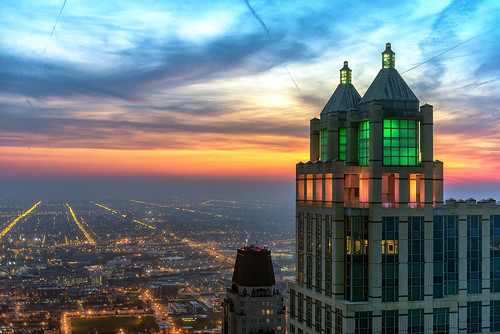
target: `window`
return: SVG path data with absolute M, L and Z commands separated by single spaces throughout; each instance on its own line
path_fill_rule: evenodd
M 325 218 L 325 267 L 324 279 L 325 281 L 325 292 L 326 296 L 332 296 L 332 285 L 333 277 L 332 273 L 333 249 L 333 234 L 332 215 L 326 215 Z
M 424 217 L 408 217 L 409 221 L 408 222 L 408 301 L 414 301 L 423 300 L 424 296 L 424 221 Z
M 435 308 L 433 311 L 433 330 L 435 334 L 445 334 L 449 333 L 449 309 L 447 308 Z
M 372 312 L 355 312 L 355 334 L 368 334 L 372 333 Z
M 333 333 L 333 315 L 332 308 L 330 305 L 326 304 L 325 305 L 325 333 Z
M 358 132 L 358 156 L 359 166 L 369 166 L 369 121 L 363 121 L 359 123 Z
M 302 323 L 304 320 L 304 298 L 303 294 L 299 292 L 298 294 L 297 301 L 298 308 L 297 313 L 297 320 Z
M 322 161 L 326 161 L 328 158 L 327 150 L 328 148 L 328 133 L 326 129 L 320 131 L 320 160 Z
M 398 301 L 399 271 L 399 258 L 398 251 L 399 253 L 398 245 L 399 241 L 398 226 L 399 221 L 397 217 L 382 217 L 382 302 L 391 302 Z
M 301 286 L 303 285 L 304 277 L 304 255 L 305 251 L 304 246 L 304 239 L 305 235 L 304 226 L 304 213 L 298 213 L 297 218 L 297 261 L 298 284 Z
M 297 185 L 297 199 L 299 202 L 304 201 L 304 194 L 305 190 L 304 183 L 304 175 L 300 175 L 298 176 Z
M 386 310 L 382 311 L 382 333 L 385 334 L 394 334 L 398 333 L 398 311 L 396 310 Z
M 382 173 L 382 208 L 397 208 L 399 205 L 399 174 L 390 174 Z
M 313 178 L 313 174 L 307 174 L 306 179 L 306 198 L 307 204 L 308 206 L 312 206 L 313 202 L 313 186 L 314 182 Z
M 316 292 L 322 292 L 322 261 L 323 257 L 322 250 L 322 240 L 323 236 L 322 227 L 322 217 L 319 213 L 316 216 L 315 247 L 315 288 Z
M 490 330 L 493 332 L 499 332 L 500 330 L 500 300 L 493 300 L 495 301 L 490 301 L 491 306 L 490 315 L 490 326 L 491 326 Z
M 341 310 L 337 308 L 335 310 L 335 334 L 342 334 L 343 332 L 343 317 L 342 310 Z
M 316 174 L 315 179 L 315 198 L 316 206 L 322 206 L 323 196 L 323 175 L 321 174 Z
M 420 208 L 424 206 L 425 200 L 425 179 L 424 174 L 409 174 L 408 183 L 408 200 L 409 198 L 408 206 L 411 208 Z
M 333 188 L 332 179 L 332 175 L 331 173 L 327 173 L 325 176 L 325 199 L 324 197 L 326 207 L 331 207 L 332 205 L 332 186 Z
M 422 309 L 412 309 L 408 310 L 408 334 L 424 334 L 424 310 Z
M 444 219 L 444 280 L 444 295 L 453 295 L 458 294 L 458 216 L 445 216 Z
M 319 333 L 321 332 L 322 318 L 321 316 L 322 310 L 321 302 L 318 300 L 316 300 L 315 305 L 315 331 Z
M 383 119 L 383 165 L 404 166 L 414 166 L 418 165 L 419 159 L 419 122 L 414 120 Z
M 480 302 L 468 302 L 467 305 L 467 333 L 479 333 L 481 332 L 482 324 L 481 326 L 482 318 L 481 312 L 482 310 L 482 303 Z
M 434 216 L 433 229 L 433 264 L 433 298 L 444 298 L 444 225 L 444 216 Z
M 347 159 L 347 129 L 345 128 L 339 128 L 339 143 L 338 154 L 340 159 L 344 160 L 345 163 Z
M 368 290 L 368 226 L 365 217 L 347 216 L 345 222 L 345 242 L 344 281 L 344 289 L 345 299 L 351 301 L 363 301 L 367 300 Z
M 313 257 L 313 221 L 312 214 L 308 212 L 306 223 L 306 285 L 308 289 L 312 289 L 312 279 Z
M 311 327 L 312 327 L 312 298 L 310 297 L 306 297 L 306 326 Z
M 491 215 L 490 220 L 490 268 L 491 292 L 500 292 L 500 215 Z
M 482 240 L 481 215 L 468 215 L 467 218 L 467 286 L 467 293 L 481 293 L 482 283 L 481 285 L 482 273 L 482 245 L 481 238 Z
M 293 319 L 294 319 L 296 315 L 295 308 L 296 304 L 296 300 L 295 291 L 294 289 L 290 289 L 290 309 L 289 308 L 290 318 Z

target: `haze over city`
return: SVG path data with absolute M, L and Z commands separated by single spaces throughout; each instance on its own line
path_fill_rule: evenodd
M 338 71 L 346 59 L 353 72 L 353 83 L 362 96 L 379 69 L 381 46 L 390 41 L 398 56 L 396 67 L 422 102 L 434 105 L 434 158 L 445 162 L 445 197 L 459 197 L 464 193 L 477 198 L 500 197 L 500 161 L 498 157 L 500 112 L 498 96 L 500 68 L 498 57 L 500 36 L 498 2 L 484 1 L 341 2 L 337 1 L 304 2 L 248 1 L 173 2 L 149 1 L 134 2 L 8 1 L 0 3 L 0 34 L 2 41 L 0 48 L 0 163 L 1 196 L 62 196 L 121 195 L 136 192 L 161 195 L 174 193 L 283 198 L 293 206 L 294 167 L 297 162 L 308 160 L 309 139 L 308 120 L 317 116 L 338 83 Z

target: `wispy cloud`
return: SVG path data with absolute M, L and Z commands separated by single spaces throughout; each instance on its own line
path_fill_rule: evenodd
M 38 1 L 0 2 L 0 34 L 3 38 L 0 51 L 0 144 L 6 147 L 50 147 L 63 150 L 92 149 L 151 151 L 156 150 L 231 151 L 240 148 L 273 152 L 307 151 L 308 120 L 318 114 L 338 83 L 339 70 L 346 59 L 353 70 L 353 83 L 362 95 L 380 68 L 380 54 L 386 42 L 392 42 L 396 53 L 398 68 L 422 102 L 429 102 L 435 106 L 436 158 L 454 138 L 463 141 L 471 137 L 485 145 L 481 153 L 492 162 L 499 137 L 497 131 L 500 112 L 497 93 L 500 88 L 500 30 L 497 26 L 500 4 L 493 0 L 471 1 L 453 0 L 446 4 L 428 0 L 404 2 L 366 0 L 358 2 L 319 1 L 315 2 L 289 1 L 286 5 L 273 1 L 249 1 L 229 3 L 221 0 L 202 2 L 192 0 L 183 2 L 131 1 L 118 5 L 114 1 L 65 2 L 50 6 Z M 54 33 L 44 55 L 40 55 L 51 29 Z M 456 150 L 463 154 L 466 147 L 452 147 Z M 54 13 L 60 12 L 54 25 Z M 308 158 L 297 155 L 297 161 Z

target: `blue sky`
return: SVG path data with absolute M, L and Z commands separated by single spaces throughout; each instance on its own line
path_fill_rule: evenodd
M 309 119 L 318 115 L 339 81 L 339 70 L 346 59 L 353 72 L 353 83 L 362 96 L 381 67 L 381 53 L 389 41 L 396 54 L 396 67 L 421 101 L 435 106 L 435 158 L 445 161 L 445 176 L 451 182 L 468 184 L 479 178 L 485 183 L 500 182 L 500 130 L 500 3 L 495 1 L 181 1 L 3 1 L 0 5 L 0 154 L 7 158 L 0 171 L 8 177 L 37 176 L 78 173 L 99 174 L 105 164 L 107 173 L 178 175 L 179 164 L 172 165 L 172 161 L 192 162 L 193 156 L 207 163 L 206 175 L 223 175 L 229 171 L 213 161 L 224 160 L 238 178 L 267 167 L 266 176 L 293 178 L 295 161 L 307 160 Z M 139 164 L 133 156 L 156 159 L 158 168 Z M 89 157 L 85 168 L 75 161 L 76 156 Z M 188 168 L 187 175 L 200 170 Z M 100 154 L 99 164 L 92 158 Z

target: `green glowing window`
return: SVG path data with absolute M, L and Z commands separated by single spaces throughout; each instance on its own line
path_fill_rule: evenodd
M 395 60 L 395 56 L 394 54 L 384 53 L 383 56 L 383 68 L 391 68 L 391 62 L 393 65 Z
M 341 73 L 341 83 L 345 84 L 346 82 L 347 84 L 347 72 L 346 70 L 342 70 Z
M 419 139 L 418 132 L 419 123 L 414 120 L 398 120 L 384 119 L 383 124 L 383 164 L 386 165 L 409 166 L 416 166 L 419 162 Z
M 358 158 L 360 166 L 369 166 L 369 121 L 364 121 L 359 123 L 358 132 Z
M 347 151 L 347 147 L 346 142 L 347 144 L 347 139 L 346 128 L 339 128 L 339 158 L 345 161 L 347 160 L 346 156 Z
M 320 160 L 323 161 L 327 160 L 327 154 L 328 140 L 328 136 L 326 128 L 325 130 L 321 130 L 320 145 Z

